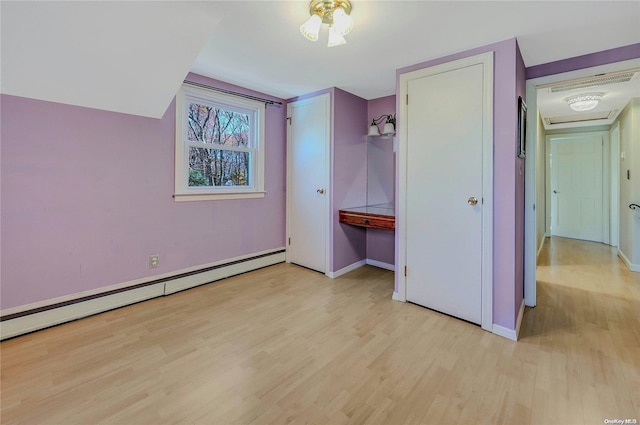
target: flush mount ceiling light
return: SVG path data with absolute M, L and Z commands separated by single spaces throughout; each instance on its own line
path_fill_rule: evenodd
M 587 93 L 573 96 L 566 98 L 565 100 L 572 109 L 579 112 L 584 111 L 588 111 L 594 109 L 599 103 L 603 97 L 604 93 Z
M 352 30 L 353 26 L 353 21 L 350 15 L 352 7 L 349 0 L 312 0 L 309 7 L 309 12 L 311 16 L 305 23 L 300 26 L 301 33 L 308 39 L 312 41 L 317 41 L 320 29 L 322 24 L 329 24 L 329 37 L 327 46 L 330 47 L 338 46 L 346 43 L 344 36 Z

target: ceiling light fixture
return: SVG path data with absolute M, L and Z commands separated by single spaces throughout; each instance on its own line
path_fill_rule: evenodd
M 353 28 L 353 20 L 350 16 L 352 7 L 349 0 L 312 0 L 309 7 L 309 12 L 311 16 L 305 23 L 300 26 L 300 31 L 305 37 L 311 41 L 317 41 L 320 29 L 323 23 L 329 25 L 329 38 L 327 46 L 330 47 L 338 46 L 347 43 L 343 36 L 350 32 Z
M 571 108 L 572 110 L 580 112 L 584 111 L 588 111 L 594 109 L 599 103 L 603 97 L 604 93 L 587 93 L 568 97 L 565 100 Z

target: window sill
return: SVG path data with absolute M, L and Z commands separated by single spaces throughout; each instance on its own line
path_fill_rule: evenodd
M 264 198 L 266 193 L 263 191 L 261 192 L 231 193 L 202 194 L 174 194 L 173 197 L 175 202 L 202 201 L 222 200 L 241 199 L 249 199 Z

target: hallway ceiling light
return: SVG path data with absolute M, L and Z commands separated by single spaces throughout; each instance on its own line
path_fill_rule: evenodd
M 330 25 L 329 34 L 328 47 L 338 46 L 346 43 L 344 36 L 352 30 L 353 26 L 353 20 L 350 16 L 352 7 L 349 0 L 312 0 L 309 7 L 309 12 L 311 16 L 305 23 L 300 26 L 300 31 L 305 37 L 311 41 L 317 41 L 322 23 Z
M 599 103 L 603 97 L 604 93 L 588 93 L 567 97 L 565 100 L 572 109 L 579 112 L 584 111 L 588 111 L 594 109 Z

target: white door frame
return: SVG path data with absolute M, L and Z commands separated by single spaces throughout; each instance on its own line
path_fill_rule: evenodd
M 464 67 L 482 64 L 484 72 L 483 97 L 483 207 L 482 230 L 483 234 L 482 243 L 482 300 L 482 328 L 489 331 L 493 331 L 493 80 L 494 76 L 493 67 L 493 51 L 418 70 L 400 75 L 399 111 L 398 144 L 397 152 L 398 164 L 398 209 L 397 214 L 399 218 L 397 222 L 398 248 L 398 261 L 396 269 L 398 286 L 397 293 L 394 293 L 394 299 L 401 301 L 406 301 L 406 277 L 403 272 L 406 268 L 407 248 L 406 244 L 407 236 L 407 201 L 406 197 L 407 185 L 407 153 L 408 149 L 407 128 L 407 107 L 408 81 L 414 79 L 450 71 Z
M 608 244 L 610 223 L 608 213 L 610 206 L 610 196 L 608 188 L 610 185 L 610 175 L 608 167 L 609 159 L 607 153 L 609 149 L 609 131 L 596 131 L 594 132 L 583 131 L 579 132 L 547 135 L 545 138 L 546 153 L 545 162 L 545 175 L 546 195 L 546 217 L 545 221 L 547 226 L 545 230 L 546 234 L 551 236 L 551 194 L 552 190 L 551 161 L 552 144 L 553 139 L 576 138 L 583 136 L 598 136 L 602 138 L 602 173 L 601 177 L 602 181 L 602 197 L 601 202 L 603 207 L 602 218 L 602 243 Z
M 610 134 L 610 193 L 611 197 L 610 202 L 611 209 L 610 216 L 610 245 L 617 248 L 619 244 L 619 188 L 620 184 L 619 177 L 620 138 L 619 135 L 619 122 L 611 127 Z
M 536 86 L 560 81 L 585 77 L 597 74 L 625 70 L 640 67 L 640 58 L 624 61 L 562 73 L 526 80 L 527 122 L 528 120 L 525 183 L 525 264 L 525 305 L 531 307 L 536 306 L 536 267 L 537 263 L 536 230 L 536 174 L 535 169 L 537 152 L 536 145 L 538 138 L 537 124 L 538 120 L 537 95 Z
M 289 243 L 291 208 L 292 200 L 290 199 L 291 189 L 292 164 L 291 145 L 291 127 L 290 123 L 291 111 L 292 106 L 308 104 L 313 102 L 324 101 L 326 105 L 326 117 L 327 115 L 326 130 L 327 137 L 326 144 L 326 163 L 324 179 L 325 201 L 324 227 L 325 231 L 325 257 L 324 274 L 328 277 L 330 272 L 331 234 L 330 217 L 331 219 L 331 204 L 330 200 L 331 192 L 330 179 L 331 155 L 331 93 L 326 93 L 320 95 L 288 103 L 287 106 L 287 150 L 286 203 L 286 225 L 285 244 L 286 248 L 285 259 L 286 263 L 291 263 Z

